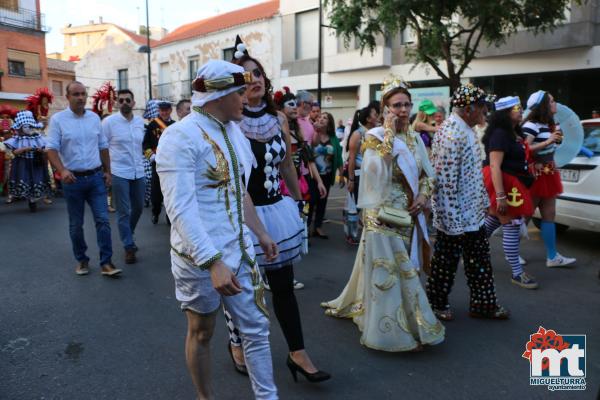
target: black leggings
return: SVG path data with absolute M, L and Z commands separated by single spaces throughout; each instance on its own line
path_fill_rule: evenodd
M 304 345 L 302 329 L 298 306 L 294 291 L 294 280 L 293 265 L 290 264 L 274 270 L 265 270 L 268 283 L 271 289 L 274 312 L 288 344 L 289 351 L 292 352 L 304 349 Z M 241 340 L 238 329 L 234 326 L 230 315 L 227 310 L 224 310 L 228 329 L 230 334 L 230 340 L 233 345 L 241 345 Z
M 160 180 L 158 175 L 156 171 L 156 163 L 153 161 L 152 166 L 151 192 L 152 215 L 159 216 L 161 212 L 163 203 L 163 197 L 160 184 Z
M 333 183 L 332 174 L 328 174 L 324 175 L 321 175 L 322 182 L 328 192 L 324 198 L 319 197 L 316 204 L 316 210 L 315 221 L 314 225 L 315 229 L 321 227 L 324 219 L 330 189 Z

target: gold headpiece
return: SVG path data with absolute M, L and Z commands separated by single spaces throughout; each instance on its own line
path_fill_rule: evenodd
M 408 83 L 397 76 L 391 76 L 388 78 L 384 79 L 381 89 L 382 91 L 382 96 L 383 96 L 388 92 L 399 87 L 401 87 L 408 90 L 409 87 Z
M 222 91 L 232 87 L 245 85 L 252 82 L 251 73 L 247 71 L 240 73 L 232 73 L 231 75 L 210 79 L 204 79 L 204 77 L 197 77 L 192 83 L 192 87 L 195 91 L 202 92 L 207 92 Z

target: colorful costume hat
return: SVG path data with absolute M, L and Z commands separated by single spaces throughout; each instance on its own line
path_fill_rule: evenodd
M 34 94 L 26 98 L 26 109 L 32 112 L 35 118 L 38 119 L 41 117 L 47 117 L 49 109 L 49 106 L 52 102 L 54 97 L 48 88 L 38 88 Z M 44 99 L 48 100 L 44 103 Z
M 43 124 L 36 121 L 32 112 L 28 110 L 22 110 L 17 113 L 13 127 L 16 131 L 24 126 L 29 126 L 40 129 L 43 128 Z
M 232 61 L 235 60 L 243 58 L 245 56 L 250 56 L 246 46 L 243 42 L 239 35 L 236 35 L 235 50 Z
M 93 96 L 93 107 L 92 111 L 96 113 L 101 117 L 106 114 L 111 114 L 113 110 L 113 106 L 117 98 L 116 94 L 116 90 L 114 86 L 109 82 L 105 82 L 96 92 Z
M 463 108 L 470 105 L 479 104 L 485 103 L 492 99 L 488 97 L 485 91 L 480 88 L 475 86 L 471 83 L 467 83 L 467 84 L 459 86 L 454 92 L 451 101 L 452 107 Z
M 284 85 L 283 90 L 284 91 L 280 90 L 275 92 L 273 96 L 274 103 L 280 108 L 282 109 L 283 107 L 287 105 L 292 105 L 288 103 L 294 100 L 295 102 L 296 97 L 294 93 L 291 92 L 289 87 L 285 86 Z

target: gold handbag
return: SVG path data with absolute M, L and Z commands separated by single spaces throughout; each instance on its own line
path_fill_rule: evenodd
M 412 222 L 412 218 L 407 210 L 394 208 L 387 206 L 382 206 L 379 210 L 377 218 L 380 222 L 396 227 L 407 227 L 411 226 Z

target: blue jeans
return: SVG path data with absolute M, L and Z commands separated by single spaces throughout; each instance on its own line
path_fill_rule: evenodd
M 121 240 L 126 250 L 131 250 L 136 249 L 135 243 L 133 237 L 135 229 L 143 210 L 145 189 L 145 177 L 131 180 L 112 175 L 112 193 L 113 203 L 116 209 L 118 218 L 118 227 Z
M 80 262 L 89 260 L 86 254 L 87 247 L 84 236 L 83 227 L 85 207 L 86 202 L 89 204 L 94 218 L 97 237 L 97 242 L 100 252 L 100 265 L 111 263 L 112 251 L 111 230 L 108 215 L 107 192 L 101 171 L 89 176 L 79 176 L 74 183 L 66 184 L 63 183 L 63 192 L 66 200 L 69 217 L 69 231 L 75 258 Z

